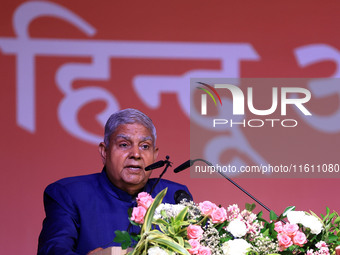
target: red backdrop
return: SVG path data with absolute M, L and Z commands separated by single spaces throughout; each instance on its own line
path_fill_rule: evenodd
M 44 215 L 42 200 L 43 190 L 50 183 L 60 178 L 100 171 L 102 166 L 97 149 L 97 145 L 103 133 L 103 119 L 116 110 L 129 107 L 137 108 L 149 115 L 154 121 L 158 131 L 159 160 L 170 154 L 174 167 L 189 159 L 189 107 L 190 96 L 185 88 L 188 77 L 207 77 L 215 72 L 220 72 L 226 77 L 282 77 L 286 78 L 309 77 L 340 77 L 339 69 L 340 57 L 339 17 L 340 5 L 337 1 L 199 1 L 195 0 L 162 2 L 156 1 L 22 1 L 15 0 L 2 3 L 0 19 L 0 44 L 1 114 L 3 121 L 1 127 L 1 203 L 1 249 L 3 254 L 36 254 L 37 241 Z M 238 183 L 274 210 L 280 213 L 287 205 L 296 205 L 299 210 L 311 209 L 319 213 L 324 212 L 326 207 L 340 211 L 337 195 L 338 179 L 237 179 Z M 242 207 L 245 202 L 252 202 L 249 198 L 223 179 L 193 179 L 187 171 L 179 174 L 167 173 L 166 178 L 186 184 L 197 201 L 210 200 L 225 206 L 236 202 Z M 325 158 L 326 163 L 340 163 L 327 161 L 330 154 L 335 159 L 338 153 L 339 135 L 339 122 L 333 122 L 331 131 L 313 127 L 301 119 L 299 135 L 303 137 L 301 153 L 307 164 L 309 148 L 320 145 L 319 159 Z M 336 116 L 339 108 L 339 86 L 324 95 L 319 91 L 321 98 L 314 97 L 311 110 L 318 115 Z M 271 157 L 285 157 L 285 153 L 289 153 L 273 142 L 261 147 L 261 136 L 245 130 L 243 135 L 266 162 L 271 162 Z M 268 135 L 274 138 L 279 135 L 274 131 Z M 156 169 L 152 176 L 159 176 Z

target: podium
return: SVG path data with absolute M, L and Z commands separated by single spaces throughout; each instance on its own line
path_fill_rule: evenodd
M 107 248 L 96 252 L 92 255 L 123 255 L 127 254 L 128 250 L 124 250 L 120 247 L 109 247 Z

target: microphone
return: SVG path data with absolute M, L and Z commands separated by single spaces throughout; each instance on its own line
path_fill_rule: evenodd
M 174 170 L 175 174 L 176 173 L 180 172 L 192 166 L 196 161 L 200 161 L 204 162 L 208 165 L 212 166 L 212 164 L 210 162 L 203 159 L 196 159 L 194 160 L 189 160 L 185 162 L 176 168 Z
M 192 166 L 193 165 L 193 161 L 191 160 L 189 160 L 185 162 L 179 166 L 174 169 L 174 173 L 177 173 L 182 171 Z
M 162 167 L 169 161 L 165 160 L 161 160 L 159 161 L 158 161 L 146 167 L 145 166 L 145 171 L 148 171 Z
M 248 192 L 238 184 L 234 181 L 224 174 L 220 172 L 217 173 L 219 173 L 226 179 L 234 185 L 240 190 L 251 198 L 265 209 L 269 212 L 271 212 L 271 210 L 261 202 Z M 191 160 L 189 160 L 185 162 L 176 168 L 174 170 L 175 173 L 177 173 L 186 169 L 193 165 L 196 161 L 201 161 L 205 163 L 210 166 L 213 166 L 213 164 L 206 160 L 197 158 L 199 159 Z
M 186 191 L 182 190 L 177 190 L 174 195 L 174 199 L 176 204 L 178 204 L 183 200 L 185 200 L 189 202 L 190 201 L 192 201 L 192 198 Z

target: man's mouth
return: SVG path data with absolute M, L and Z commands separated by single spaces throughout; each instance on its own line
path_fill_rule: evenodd
M 129 165 L 125 166 L 125 168 L 135 171 L 139 171 L 143 169 L 141 166 L 137 165 Z

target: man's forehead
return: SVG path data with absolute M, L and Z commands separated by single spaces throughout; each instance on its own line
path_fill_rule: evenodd
M 115 131 L 111 134 L 110 139 L 111 140 L 123 139 L 130 140 L 139 139 L 137 140 L 144 141 L 149 140 L 153 141 L 153 138 L 152 133 L 148 128 L 141 124 L 137 123 L 133 123 L 131 124 L 123 124 L 118 126 Z
M 119 133 L 115 135 L 114 139 L 116 140 L 120 139 L 129 140 L 137 139 L 136 138 L 141 141 L 146 141 L 148 140 L 153 141 L 152 136 L 146 136 L 142 135 L 134 136 L 127 134 Z

